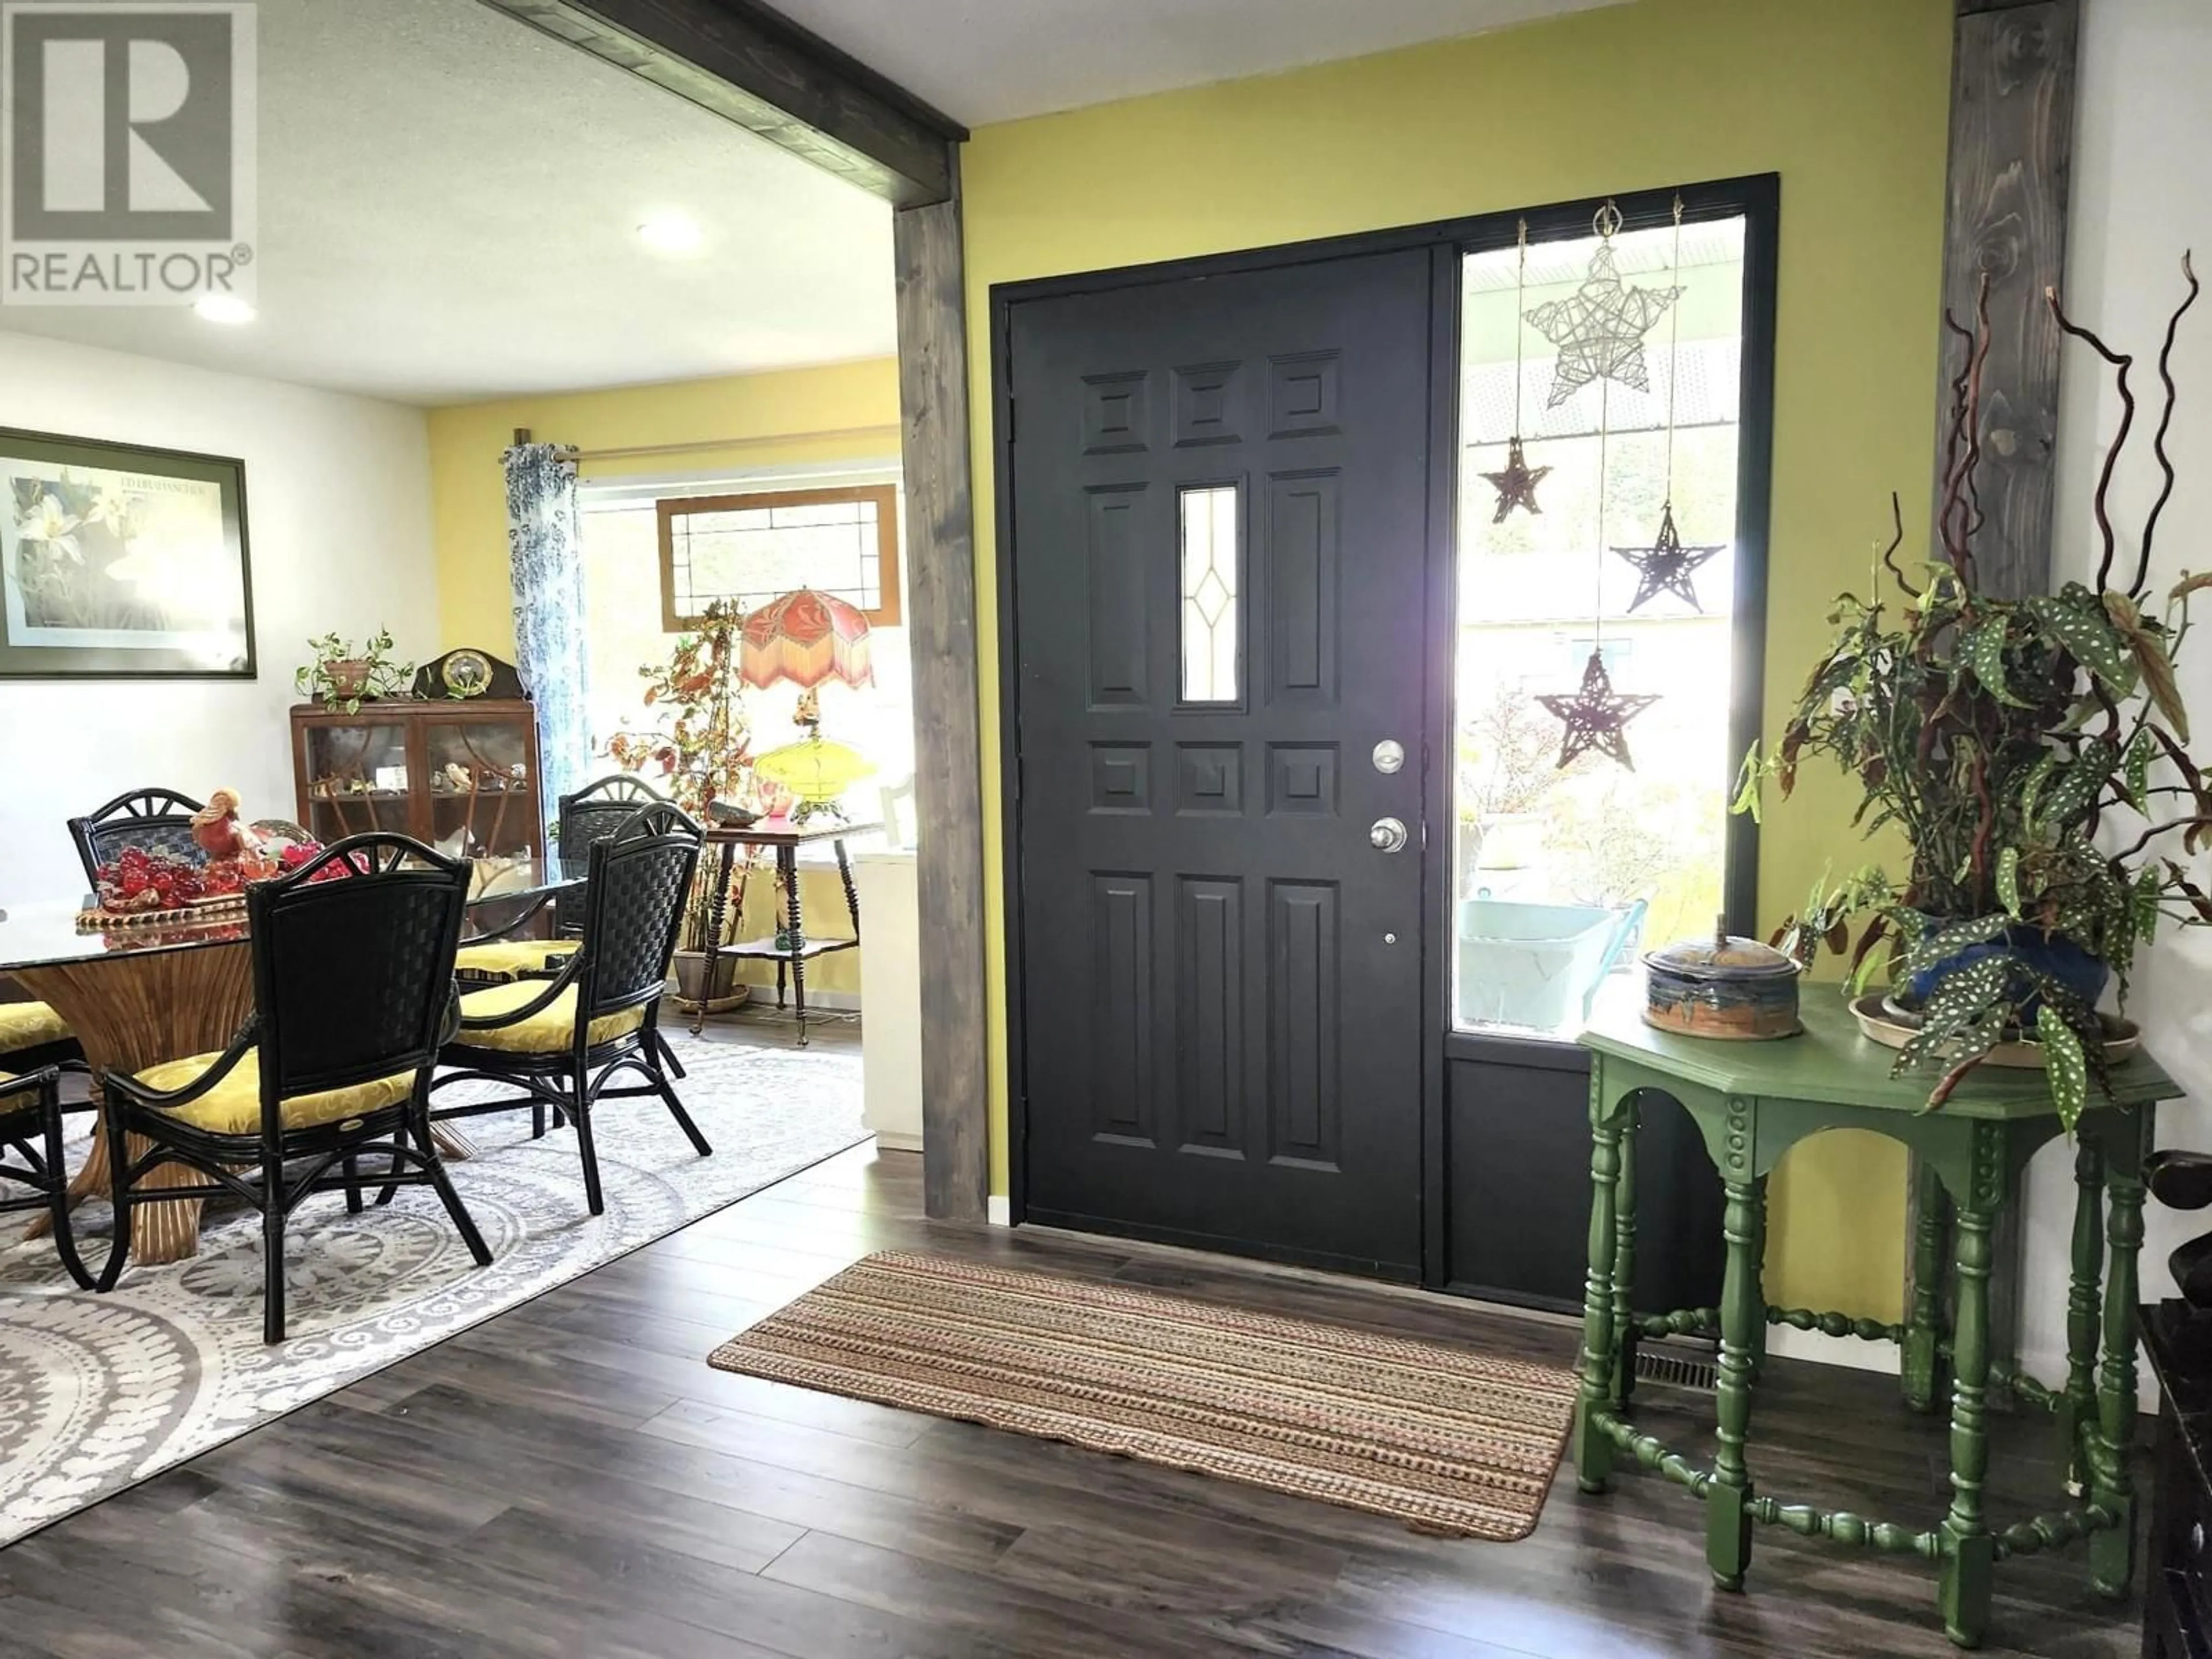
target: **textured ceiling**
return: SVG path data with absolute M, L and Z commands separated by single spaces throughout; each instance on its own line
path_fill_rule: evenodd
M 1481 32 L 1622 0 L 771 0 L 776 8 L 958 119 L 972 125 L 1283 70 Z
M 653 382 L 884 355 L 895 349 L 889 209 L 873 199 L 690 105 L 471 0 L 260 0 L 258 320 L 240 329 L 214 326 L 182 310 L 4 308 L 0 327 L 257 375 L 428 404 L 517 392 Z M 647 251 L 635 229 L 651 211 L 688 210 L 706 229 L 698 253 L 674 260 Z

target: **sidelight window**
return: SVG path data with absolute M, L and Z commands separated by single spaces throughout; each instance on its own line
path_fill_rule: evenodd
M 1240 702 L 1240 580 L 1238 489 L 1233 484 L 1182 488 L 1179 494 L 1181 699 L 1184 703 L 1233 704 Z
M 1455 696 L 1455 1017 L 1459 1028 L 1571 1036 L 1605 977 L 1632 966 L 1643 945 L 1709 931 L 1723 906 L 1734 749 L 1739 451 L 1744 336 L 1745 221 L 1732 217 L 1528 242 L 1474 253 L 1464 259 Z M 1685 553 L 1655 559 L 1669 516 Z M 1623 718 L 1613 748 L 1605 727 Z

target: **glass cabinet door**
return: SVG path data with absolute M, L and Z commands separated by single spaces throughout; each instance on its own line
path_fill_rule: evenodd
M 431 806 L 433 842 L 451 855 L 507 859 L 533 855 L 544 827 L 535 823 L 534 781 L 530 775 L 527 726 L 515 721 L 434 720 L 425 730 L 428 775 L 425 785 Z
M 309 819 L 304 828 L 325 844 L 371 831 L 411 833 L 412 782 L 404 724 L 364 721 L 359 724 L 313 726 L 304 728 Z

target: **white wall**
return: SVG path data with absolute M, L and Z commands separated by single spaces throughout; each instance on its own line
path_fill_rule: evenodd
M 253 682 L 0 681 L 0 904 L 79 896 L 84 884 L 63 823 L 133 787 L 161 784 L 199 798 L 220 785 L 238 789 L 250 816 L 295 816 L 287 714 L 307 639 L 334 629 L 356 639 L 388 623 L 407 658 L 434 650 L 439 639 L 426 422 L 422 410 L 0 331 L 0 425 L 237 457 L 245 460 L 258 678 Z
M 2132 573 L 2139 526 L 2159 484 L 2148 444 L 2160 397 L 2154 362 L 2166 317 L 2185 292 L 2179 260 L 2193 246 L 2200 274 L 2212 279 L 2212 100 L 2205 97 L 2205 68 L 2212 63 L 2212 8 L 2203 0 L 2090 0 L 2085 10 L 2066 300 L 2069 313 L 2139 361 L 2130 384 L 2144 404 L 2112 499 L 2123 547 L 2121 581 Z M 2129 1007 L 2159 1057 L 2193 1098 L 2160 1109 L 2160 1145 L 2212 1150 L 2212 929 L 2172 931 L 2143 957 Z M 2161 597 L 2182 568 L 2212 569 L 2212 295 L 2185 322 L 2173 366 L 2182 398 L 2167 447 L 2181 480 L 2154 544 L 2153 592 Z M 2063 364 L 2055 568 L 2057 580 L 2094 580 L 2100 545 L 2091 508 L 2095 480 L 2120 410 L 2109 374 L 2086 348 L 2069 345 Z M 2043 1149 L 2031 1168 L 2026 1217 L 2028 1250 L 2021 1326 L 2023 1359 L 2046 1382 L 2063 1379 L 2064 1305 L 2072 1210 L 2071 1147 L 2061 1142 Z M 2212 1225 L 2212 1216 L 2177 1217 L 2150 1207 L 2142 1261 L 2146 1298 L 2173 1293 L 2164 1261 L 2179 1242 Z M 2180 676 L 2200 748 L 2212 733 L 2212 629 L 2203 629 L 2186 646 Z M 2212 860 L 2191 860 L 2200 883 L 2212 877 Z M 2212 618 L 2200 595 L 2200 627 Z

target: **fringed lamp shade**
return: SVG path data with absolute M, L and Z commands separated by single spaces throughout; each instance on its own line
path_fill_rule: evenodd
M 739 672 L 749 684 L 763 690 L 781 680 L 811 689 L 832 678 L 854 687 L 872 684 L 868 622 L 861 611 L 846 601 L 817 590 L 801 590 L 781 596 L 745 617 L 740 638 Z

